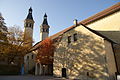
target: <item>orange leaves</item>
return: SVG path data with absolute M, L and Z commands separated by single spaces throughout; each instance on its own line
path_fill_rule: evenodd
M 49 38 L 47 38 L 41 42 L 38 50 L 37 59 L 41 62 L 39 63 L 46 64 L 52 64 L 53 60 L 53 56 L 54 50 L 55 49 L 53 43 L 53 41 Z

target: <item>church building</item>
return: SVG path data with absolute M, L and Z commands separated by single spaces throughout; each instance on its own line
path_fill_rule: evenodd
M 24 46 L 30 49 L 32 47 L 33 39 L 33 32 L 34 24 L 34 20 L 32 14 L 32 9 L 30 6 L 30 10 L 29 8 L 28 14 L 25 20 L 24 21 Z M 25 74 L 29 73 L 29 72 L 34 70 L 35 60 L 34 62 L 35 56 L 35 54 L 31 52 L 27 54 L 24 56 L 24 62 Z
M 32 47 L 33 39 L 33 32 L 34 22 L 32 14 L 32 9 L 31 6 L 28 12 L 28 14 L 25 20 L 24 21 L 24 46 L 31 47 Z
M 80 22 L 77 22 L 77 20 L 75 20 L 75 25 L 69 27 L 59 32 L 52 36 L 50 37 L 53 39 L 57 39 L 59 40 L 55 42 L 56 45 L 56 49 L 54 53 L 54 58 L 53 69 L 54 76 L 59 77 L 65 77 L 71 79 L 90 80 L 115 80 L 116 78 L 116 73 L 119 73 L 120 71 L 120 64 L 119 66 L 120 58 L 120 49 L 119 51 L 120 45 L 120 36 L 119 38 L 120 30 L 120 3 L 118 3 L 114 5 L 92 16 Z
M 33 40 L 33 35 L 34 21 L 32 14 L 32 9 L 30 6 L 30 9 L 29 9 L 27 17 L 24 22 L 24 46 L 28 47 L 29 48 L 33 47 L 36 45 L 32 46 Z M 24 62 L 25 72 L 26 74 L 30 73 L 35 74 L 35 67 L 36 69 L 40 67 L 35 66 L 37 65 L 35 64 L 39 65 L 36 63 L 36 56 L 38 52 L 37 51 L 33 51 L 29 53 L 24 56 Z M 40 41 L 42 41 L 49 36 L 49 30 L 50 26 L 48 24 L 47 19 L 47 15 L 46 12 L 43 18 L 43 22 L 40 26 Z M 39 75 L 37 72 L 36 75 Z M 41 74 L 43 74 L 42 72 Z M 41 69 L 40 70 L 41 72 Z
M 120 73 L 120 49 L 120 36 L 119 38 L 120 30 L 120 2 L 116 4 L 92 16 L 84 20 L 79 22 L 76 20 L 74 20 L 74 25 L 67 28 L 49 37 L 50 39 L 54 41 L 55 48 L 54 55 L 53 59 L 54 59 L 53 63 L 53 67 L 51 69 L 53 68 L 53 76 L 58 77 L 64 77 L 70 79 L 90 80 L 115 80 L 116 78 L 116 73 Z M 33 55 L 38 53 L 37 49 L 38 49 L 42 40 L 44 40 L 47 36 L 48 38 L 49 30 L 49 26 L 47 20 L 47 16 L 45 13 L 43 22 L 40 27 L 41 28 L 40 33 L 41 41 L 39 42 L 33 46 L 31 50 Z M 36 69 L 35 72 L 36 75 L 41 75 L 46 73 L 50 71 L 48 71 L 48 66 L 44 65 L 43 63 L 43 66 L 40 62 L 36 63 L 34 61 L 35 69 Z M 25 60 L 30 66 L 31 61 L 27 62 L 27 56 L 26 56 Z M 31 58 L 29 55 L 29 59 Z

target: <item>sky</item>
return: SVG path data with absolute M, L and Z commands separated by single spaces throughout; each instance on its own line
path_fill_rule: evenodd
M 9 27 L 13 26 L 14 25 L 20 26 L 23 31 L 24 29 L 24 21 L 28 14 L 28 10 L 31 6 L 33 10 L 33 17 L 35 22 L 33 32 L 33 38 L 35 42 L 34 44 L 40 41 L 40 25 L 41 25 L 43 21 L 43 17 L 46 12 L 48 16 L 48 23 L 50 27 L 50 31 L 49 36 L 50 36 L 68 27 L 73 25 L 73 20 L 76 19 L 79 21 L 81 21 L 103 10 L 119 2 L 120 2 L 120 0 L 0 0 L 0 11 L 5 19 L 6 26 Z

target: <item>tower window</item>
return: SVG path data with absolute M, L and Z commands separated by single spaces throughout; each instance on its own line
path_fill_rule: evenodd
M 31 57 L 32 57 L 33 60 L 34 57 L 33 53 Z
M 45 29 L 43 27 L 43 32 L 45 32 Z
M 68 44 L 71 43 L 71 36 L 68 36 Z
M 32 27 L 31 23 L 29 26 Z
M 47 32 L 49 32 L 49 29 L 46 29 Z
M 77 41 L 77 33 L 76 33 L 72 36 L 74 37 L 74 41 Z
M 29 26 L 32 28 L 32 25 L 31 22 Z
M 26 27 L 28 27 L 28 23 L 26 23 Z

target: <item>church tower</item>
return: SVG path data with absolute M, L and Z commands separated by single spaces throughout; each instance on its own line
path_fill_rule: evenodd
M 47 17 L 46 13 L 45 13 L 43 22 L 40 27 L 40 41 L 41 41 L 48 37 L 49 33 L 49 30 L 50 26 L 49 26 L 47 21 Z
M 31 6 L 28 12 L 28 14 L 25 20 L 24 21 L 24 45 L 30 47 L 32 47 L 33 37 L 33 31 L 34 21 L 32 15 L 32 9 Z

